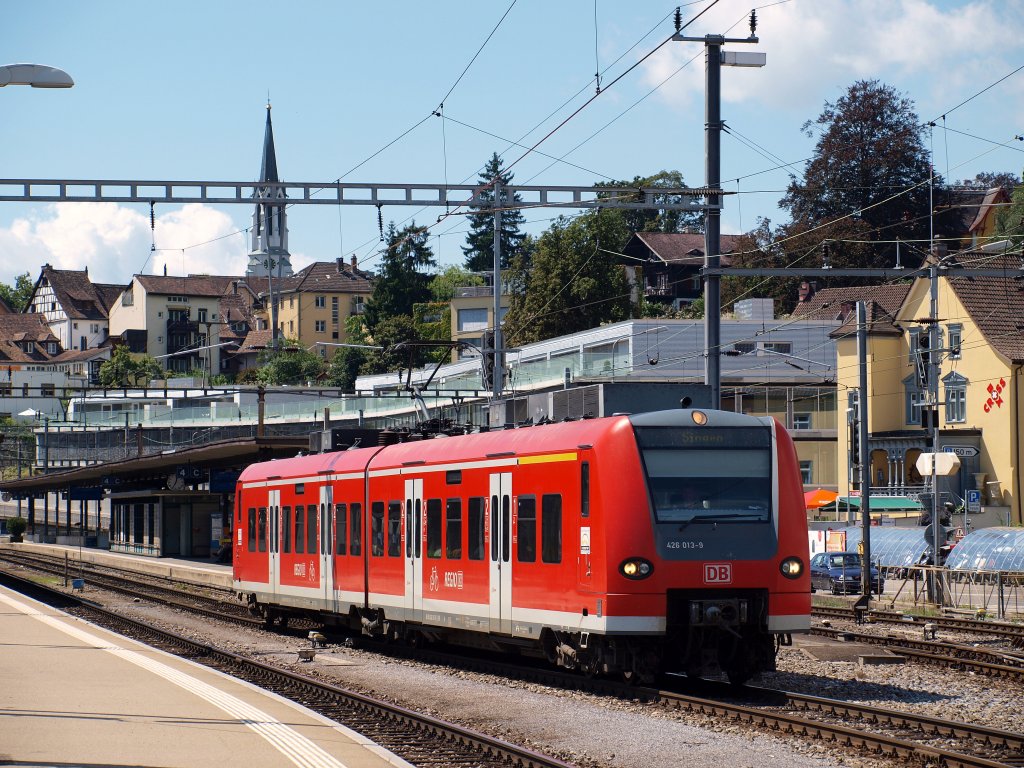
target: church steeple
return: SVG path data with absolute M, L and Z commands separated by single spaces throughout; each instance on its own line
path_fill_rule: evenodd
M 251 230 L 251 247 L 246 275 L 251 276 L 266 277 L 271 271 L 274 277 L 287 277 L 293 274 L 287 242 L 288 236 L 286 218 L 285 195 L 282 189 L 256 188 L 253 196 L 256 202 Z M 280 182 L 278 172 L 271 117 L 271 107 L 268 101 L 261 170 L 259 182 Z

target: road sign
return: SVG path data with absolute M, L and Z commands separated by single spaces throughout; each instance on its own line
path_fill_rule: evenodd
M 942 451 L 948 453 L 952 453 L 960 457 L 973 457 L 978 455 L 979 451 L 977 447 L 966 445 L 944 445 Z
M 966 495 L 967 511 L 970 513 L 980 513 L 981 499 L 981 490 L 967 490 Z

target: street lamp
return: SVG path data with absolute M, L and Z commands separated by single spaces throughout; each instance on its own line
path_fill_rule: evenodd
M 22 63 L 18 64 L 0 65 L 0 87 L 8 85 L 28 85 L 35 88 L 70 88 L 75 84 L 70 75 L 60 69 L 44 65 Z

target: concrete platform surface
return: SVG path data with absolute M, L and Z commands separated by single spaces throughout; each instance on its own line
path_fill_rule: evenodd
M 405 761 L 359 735 L 285 699 L 228 676 L 117 635 L 0 587 L 0 749 L 0 764 L 7 766 L 160 766 L 178 768 L 243 765 L 249 768 L 304 766 L 310 768 L 352 768 L 407 767 Z

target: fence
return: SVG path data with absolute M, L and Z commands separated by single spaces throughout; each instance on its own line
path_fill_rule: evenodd
M 899 575 L 905 577 L 895 594 L 884 596 L 891 606 L 904 602 L 912 602 L 915 608 L 924 607 L 935 607 L 936 602 L 929 589 L 929 582 L 933 576 L 937 577 L 942 608 L 967 611 L 1003 619 L 1024 617 L 1024 573 L 1011 571 L 962 571 L 930 566 L 914 566 L 906 569 L 899 569 Z

